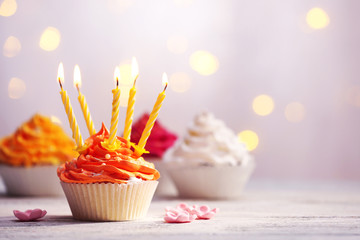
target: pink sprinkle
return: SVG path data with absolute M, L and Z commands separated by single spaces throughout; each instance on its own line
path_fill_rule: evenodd
M 105 157 L 106 159 L 110 159 L 111 155 L 110 157 L 110 154 L 106 154 Z

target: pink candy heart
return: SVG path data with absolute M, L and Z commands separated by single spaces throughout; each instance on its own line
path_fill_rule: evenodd
M 34 210 L 29 209 L 24 212 L 22 212 L 18 210 L 13 210 L 13 212 L 16 218 L 17 218 L 21 221 L 31 221 L 36 220 L 43 217 L 47 214 L 47 212 L 46 210 L 36 209 L 32 209 Z
M 210 219 L 220 210 L 217 208 L 211 209 L 206 205 L 199 206 L 195 205 L 191 207 L 189 206 L 185 203 L 179 203 L 176 208 L 169 207 L 165 208 L 166 214 L 164 218 L 165 222 L 172 223 L 180 223 L 191 222 L 196 219 Z

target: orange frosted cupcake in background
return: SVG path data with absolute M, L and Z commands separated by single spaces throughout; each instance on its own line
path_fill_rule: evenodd
M 87 139 L 84 146 L 79 151 L 79 157 L 67 162 L 58 168 L 58 174 L 64 191 L 74 218 L 79 220 L 100 221 L 123 221 L 143 218 L 146 214 L 155 191 L 158 184 L 157 180 L 160 176 L 159 172 L 155 169 L 153 164 L 145 161 L 143 157 L 138 157 L 134 152 L 133 144 L 121 137 L 117 137 L 115 145 L 110 147 L 106 144 L 110 134 L 103 124 L 101 130 Z
M 145 148 L 149 153 L 144 153 L 143 156 L 150 162 L 154 164 L 156 168 L 160 171 L 161 177 L 159 180 L 159 184 L 157 189 L 155 195 L 160 196 L 173 196 L 177 194 L 176 188 L 167 173 L 162 160 L 164 154 L 169 148 L 173 146 L 177 139 L 177 135 L 176 135 L 168 130 L 157 120 L 156 120 L 151 133 L 147 141 Z M 131 140 L 133 142 L 137 142 L 140 140 L 142 133 L 149 118 L 149 114 L 145 113 L 132 125 Z
M 34 196 L 57 195 L 62 194 L 61 188 L 56 175 L 56 169 L 60 164 L 70 160 L 78 155 L 74 150 L 76 145 L 66 134 L 60 126 L 52 122 L 50 118 L 36 113 L 29 121 L 24 123 L 17 129 L 15 133 L 0 140 L 0 173 L 7 189 L 7 193 L 11 195 Z

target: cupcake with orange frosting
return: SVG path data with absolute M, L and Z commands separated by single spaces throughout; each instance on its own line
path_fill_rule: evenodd
M 146 161 L 143 158 L 136 155 L 134 149 L 135 145 L 120 136 L 116 138 L 115 146 L 111 150 L 106 143 L 109 138 L 109 133 L 103 123 L 101 130 L 87 139 L 83 148 L 79 150 L 79 157 L 67 162 L 58 168 L 58 176 L 60 180 L 74 218 L 79 220 L 102 221 L 122 221 L 138 219 L 146 215 L 158 183 L 157 179 L 161 176 L 155 168 L 153 164 Z
M 35 196 L 54 195 L 58 195 L 62 194 L 61 188 L 56 175 L 56 168 L 61 164 L 70 160 L 78 154 L 74 151 L 75 145 L 58 124 L 52 122 L 50 118 L 36 113 L 30 120 L 24 123 L 17 129 L 15 133 L 0 140 L 0 174 L 4 181 L 8 194 L 13 195 Z
M 166 171 L 166 169 L 162 160 L 164 154 L 169 148 L 173 146 L 177 139 L 177 135 L 176 135 L 165 128 L 160 122 L 161 121 L 156 120 L 152 130 L 151 134 L 148 139 L 145 147 L 149 153 L 144 153 L 143 156 L 150 162 L 154 164 L 156 168 L 161 172 L 161 176 L 155 195 L 162 196 L 171 196 L 176 195 L 177 191 L 171 179 Z M 142 133 L 149 118 L 149 114 L 145 113 L 132 125 L 131 140 L 133 142 L 137 142 L 140 140 Z

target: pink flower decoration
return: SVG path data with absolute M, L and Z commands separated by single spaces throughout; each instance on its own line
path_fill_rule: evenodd
M 186 223 L 194 221 L 196 219 L 196 215 L 185 211 L 179 211 L 175 209 L 170 209 L 172 210 L 167 211 L 164 218 L 165 222 L 170 223 Z
M 194 206 L 193 212 L 197 215 L 198 220 L 199 219 L 211 219 L 219 210 L 218 208 L 210 209 L 210 207 L 206 205 L 204 205 L 199 207 L 195 205 Z
M 17 218 L 21 221 L 31 221 L 36 220 L 43 217 L 47 214 L 47 212 L 46 210 L 36 209 L 32 209 L 34 210 L 29 209 L 24 212 L 22 212 L 18 210 L 13 210 L 13 212 L 16 218 Z
M 195 219 L 210 219 L 220 210 L 217 208 L 211 209 L 206 205 L 199 206 L 195 205 L 191 207 L 184 203 L 180 203 L 176 208 L 169 207 L 165 208 L 166 214 L 164 220 L 169 223 L 190 222 L 194 220 Z

